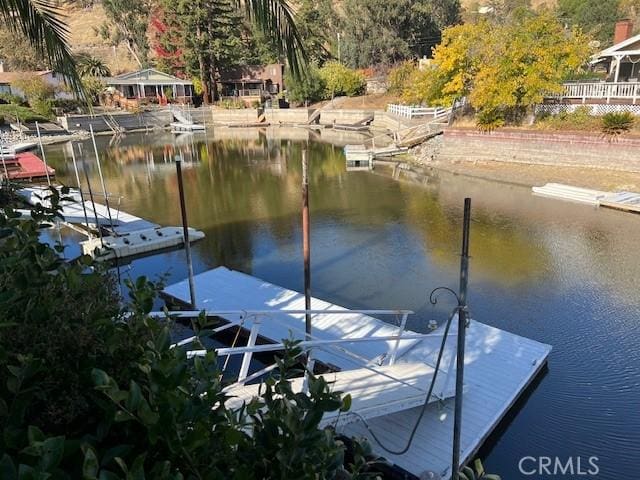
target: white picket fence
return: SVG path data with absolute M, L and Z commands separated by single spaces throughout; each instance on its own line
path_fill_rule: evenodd
M 421 107 L 392 104 L 387 104 L 387 112 L 397 116 L 410 119 L 428 117 L 435 119 L 445 119 L 451 112 L 451 108 L 435 107 Z

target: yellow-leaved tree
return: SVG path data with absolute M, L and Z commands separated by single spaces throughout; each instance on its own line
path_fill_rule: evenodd
M 403 96 L 406 102 L 450 106 L 456 98 L 466 97 L 478 114 L 478 123 L 497 127 L 507 120 L 513 120 L 522 116 L 530 106 L 540 103 L 546 95 L 561 91 L 563 79 L 583 68 L 590 56 L 589 40 L 580 30 L 564 28 L 550 13 L 544 11 L 539 13 L 528 13 L 515 17 L 509 23 L 499 24 L 483 20 L 476 23 L 453 26 L 444 31 L 442 43 L 434 49 L 433 68 L 415 72 Z

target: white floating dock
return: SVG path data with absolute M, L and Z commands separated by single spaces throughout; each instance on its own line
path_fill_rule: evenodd
M 121 235 L 142 230 L 146 230 L 159 227 L 159 225 L 145 220 L 141 218 L 118 209 L 111 206 L 110 210 L 111 214 L 111 220 L 109 217 L 109 212 L 106 206 L 95 202 L 95 212 L 92 204 L 89 200 L 85 200 L 83 209 L 79 192 L 72 188 L 67 196 L 73 198 L 73 202 L 61 202 L 62 210 L 61 214 L 64 216 L 66 222 L 72 224 L 81 225 L 85 224 L 85 209 L 90 228 L 96 228 L 96 216 L 101 227 L 107 228 L 117 235 Z M 47 187 L 27 187 L 17 191 L 29 204 L 34 205 L 40 203 L 47 206 L 50 204 L 45 199 L 51 193 Z M 113 221 L 113 229 L 110 222 Z
M 607 192 L 561 184 L 553 183 L 548 183 L 541 187 L 533 187 L 532 190 L 534 194 L 541 196 L 560 199 L 597 206 L 600 200 L 604 198 L 607 194 Z
M 465 383 L 462 426 L 462 461 L 469 461 L 545 364 L 552 347 L 472 320 L 467 328 L 465 359 Z M 278 342 L 296 332 L 295 337 L 301 339 L 304 331 L 304 316 L 287 314 L 286 310 L 304 309 L 303 295 L 247 275 L 220 267 L 194 277 L 197 308 L 211 311 L 276 310 L 261 320 L 260 333 Z M 409 451 L 401 456 L 389 455 L 374 440 L 370 441 L 376 452 L 417 477 L 450 479 L 453 421 L 453 399 L 429 404 Z M 372 388 L 370 398 L 363 398 L 363 402 L 371 402 L 371 410 L 366 416 L 371 427 L 388 447 L 398 450 L 404 447 L 421 409 L 420 403 L 408 404 L 401 408 L 389 396 L 395 387 Z M 336 315 L 314 316 L 312 334 L 319 339 L 361 338 L 374 335 L 396 335 L 398 328 L 366 315 Z M 425 339 L 403 341 L 396 364 L 403 366 L 408 374 L 420 363 L 434 368 L 442 337 L 442 326 Z M 358 373 L 345 372 L 344 378 L 337 374 L 335 380 L 344 392 L 366 397 L 367 378 L 357 363 L 336 353 L 314 348 L 314 357 Z M 454 321 L 444 352 L 437 389 L 446 399 L 455 381 L 455 352 L 456 330 Z M 367 359 L 379 359 L 389 347 L 381 342 L 345 343 L 345 349 Z M 188 283 L 183 281 L 165 288 L 164 293 L 187 303 L 189 298 Z M 338 429 L 347 435 L 370 436 L 361 421 L 345 423 Z M 313 298 L 311 309 L 337 309 L 341 307 Z M 350 380 L 358 376 L 366 382 L 361 388 Z M 226 319 L 237 324 L 240 315 L 226 315 Z M 382 411 L 385 398 L 392 407 L 387 411 Z M 238 391 L 242 399 L 256 393 Z M 367 403 L 356 406 L 366 412 Z M 250 327 L 252 322 L 248 318 L 243 325 Z M 436 473 L 437 477 L 428 477 L 428 472 Z M 428 379 L 429 372 L 420 372 Z
M 609 192 L 589 189 L 567 185 L 554 183 L 548 183 L 541 187 L 533 187 L 532 190 L 536 195 L 599 206 L 637 213 L 640 213 L 640 193 L 623 191 L 617 192 Z
M 177 247 L 184 245 L 183 231 L 182 227 L 164 227 L 118 209 L 110 208 L 110 212 L 105 205 L 85 201 L 83 205 L 79 191 L 72 189 L 67 196 L 74 200 L 61 202 L 64 223 L 76 227 L 84 227 L 76 229 L 89 236 L 87 240 L 80 242 L 83 254 L 90 255 L 100 261 L 150 254 L 156 251 Z M 28 187 L 17 191 L 29 203 L 33 205 L 40 203 L 47 206 L 51 204 L 45 199 L 52 193 L 45 187 Z M 189 235 L 190 243 L 200 240 L 206 235 L 202 232 L 189 227 Z M 99 225 L 101 231 L 109 232 L 101 238 L 97 235 L 92 238 L 87 229 L 87 222 L 89 230 L 97 230 Z
M 164 249 L 180 246 L 184 244 L 183 231 L 181 227 L 161 227 L 132 232 L 121 236 L 106 236 L 101 239 L 97 237 L 80 242 L 83 254 L 90 255 L 101 261 L 140 255 Z M 189 237 L 190 243 L 203 239 L 205 234 L 189 227 Z

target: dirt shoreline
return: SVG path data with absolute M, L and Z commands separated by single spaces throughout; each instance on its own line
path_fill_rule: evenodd
M 640 192 L 640 173 L 635 173 L 597 168 L 579 167 L 559 167 L 501 162 L 455 162 L 436 160 L 425 163 L 414 157 L 410 157 L 411 163 L 423 167 L 432 168 L 453 173 L 506 183 L 515 184 L 531 187 L 553 182 L 594 189 L 609 191 L 627 190 Z

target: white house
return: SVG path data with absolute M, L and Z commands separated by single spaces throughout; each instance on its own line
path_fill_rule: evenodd
M 125 73 L 114 77 L 102 78 L 103 82 L 108 86 L 111 91 L 117 95 L 122 103 L 130 104 L 134 103 L 138 104 L 146 102 L 162 102 L 169 97 L 173 101 L 180 103 L 190 103 L 194 93 L 193 82 L 150 68 L 141 70 Z
M 66 87 L 63 76 L 56 74 L 53 70 L 31 71 L 5 71 L 4 62 L 0 59 L 0 93 L 7 93 L 17 95 L 22 97 L 26 96 L 19 88 L 15 86 L 16 81 L 33 76 L 39 76 L 47 83 L 53 87 L 55 92 L 55 98 L 66 99 L 74 98 Z
M 590 63 L 596 69 L 605 70 L 606 78 L 599 79 L 595 74 L 594 80 L 586 81 L 565 82 L 563 94 L 553 97 L 567 103 L 594 105 L 602 105 L 599 111 L 603 112 L 611 111 L 614 106 L 629 106 L 626 110 L 640 114 L 640 35 L 632 36 L 633 24 L 630 20 L 623 20 L 616 23 L 613 45 L 601 51 L 595 55 Z M 608 109 L 603 106 L 612 106 Z

